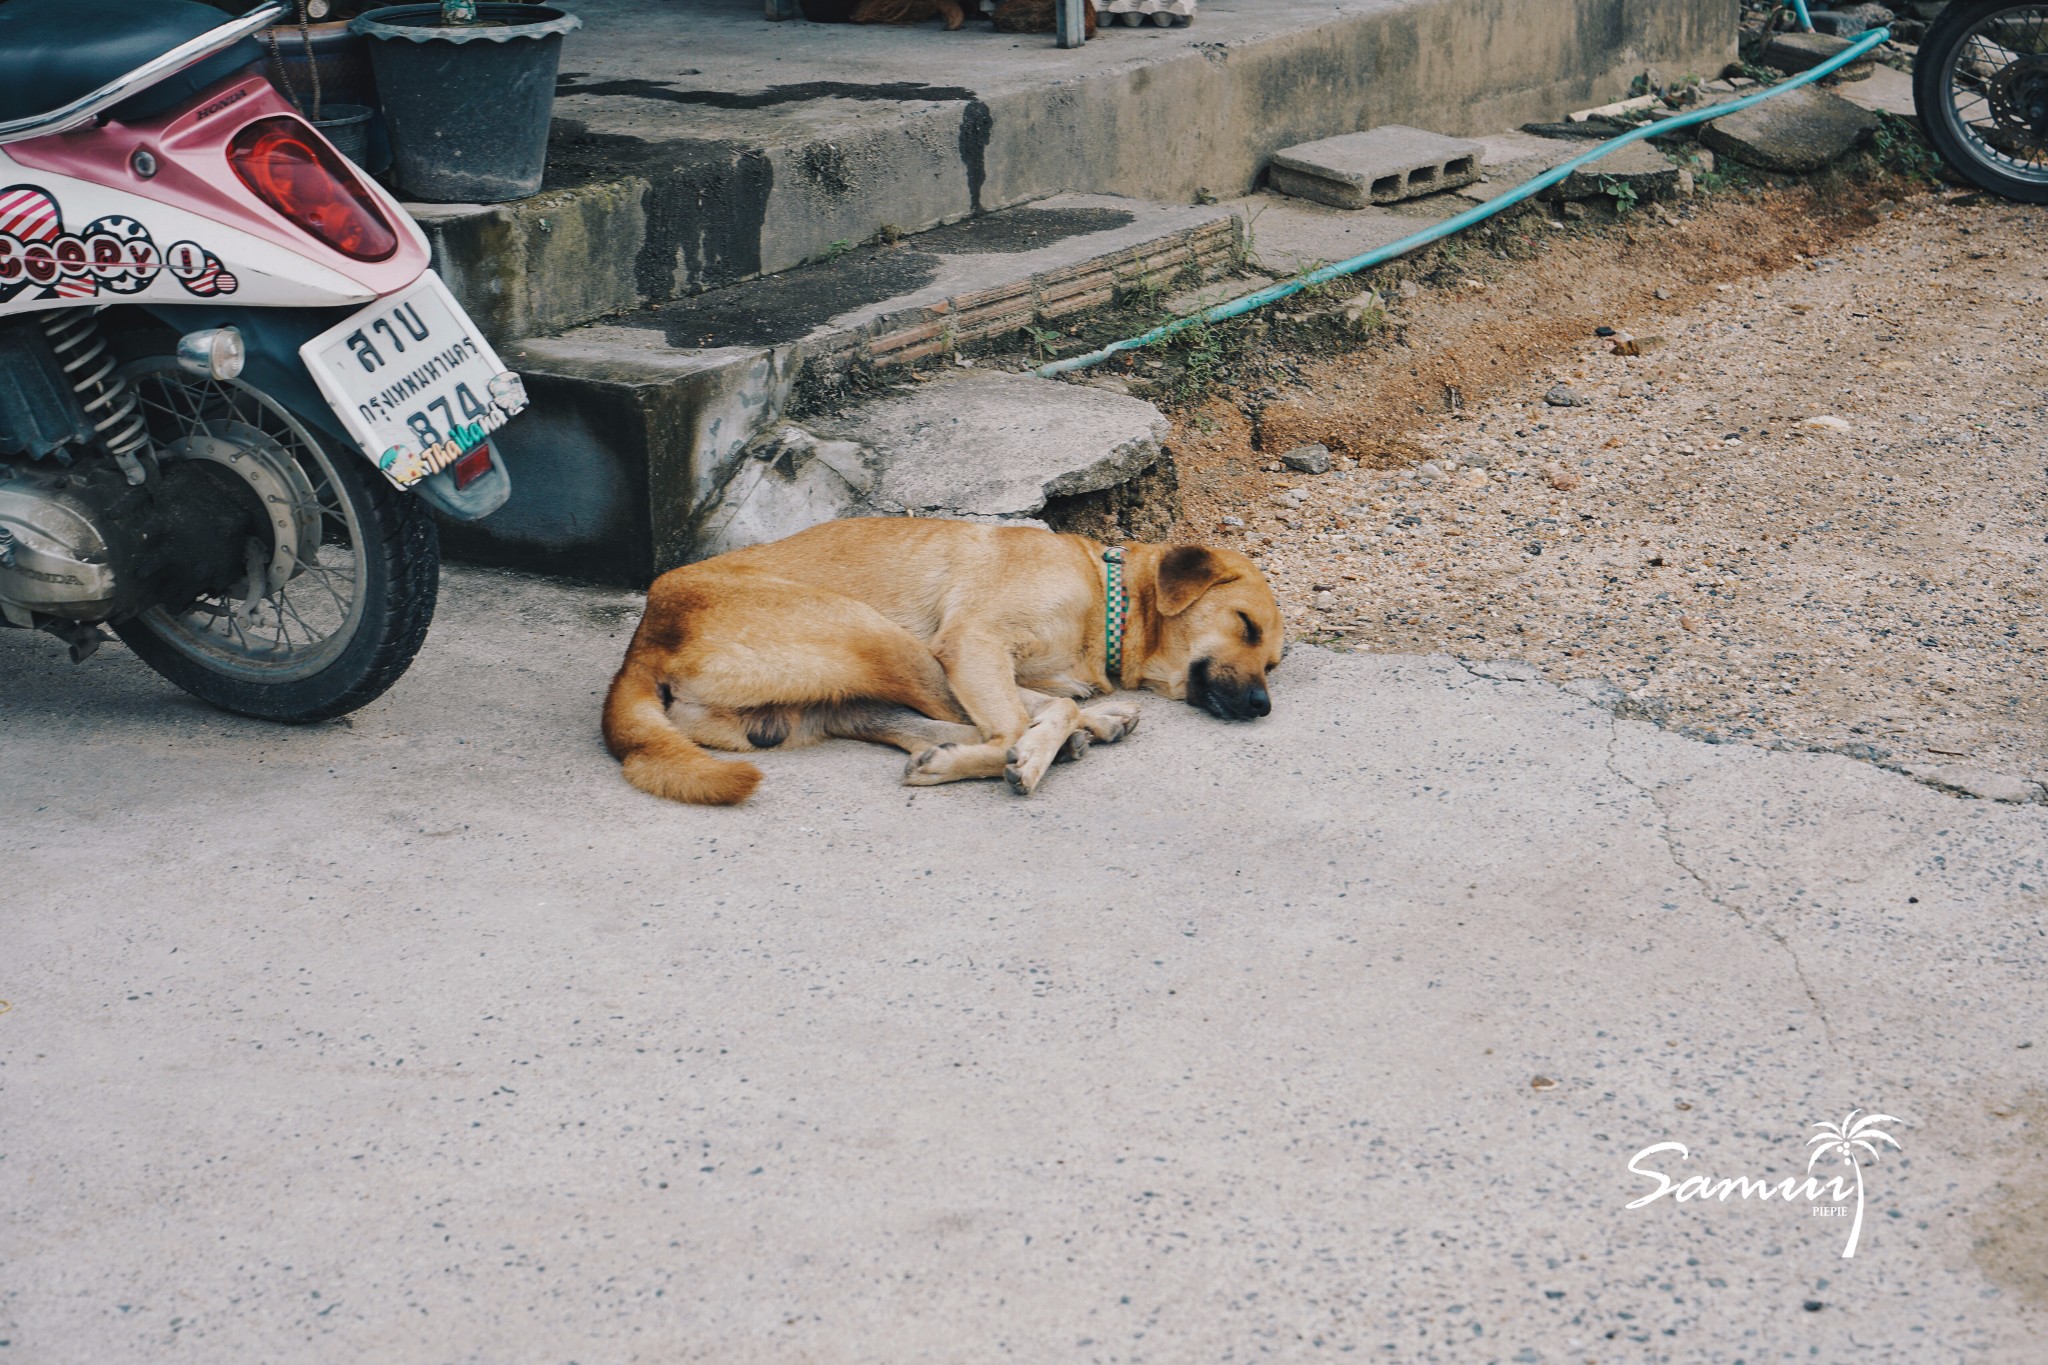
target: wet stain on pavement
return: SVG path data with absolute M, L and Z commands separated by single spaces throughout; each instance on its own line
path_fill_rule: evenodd
M 1038 249 L 1068 238 L 1112 230 L 1135 220 L 1129 211 L 1102 207 L 1044 208 L 1026 207 L 951 224 L 919 235 L 918 248 L 866 247 L 828 262 L 818 262 L 747 283 L 743 288 L 695 296 L 620 321 L 624 325 L 663 331 L 669 345 L 691 349 L 743 345 L 778 345 L 798 340 L 837 316 L 923 288 L 935 280 L 944 257 L 979 254 L 1014 254 Z
M 662 300 L 687 290 L 718 287 L 761 273 L 761 233 L 774 183 L 774 166 L 764 150 L 725 140 L 699 139 L 650 143 L 634 138 L 588 131 L 575 121 L 558 119 L 556 135 L 551 139 L 546 189 L 557 189 L 628 174 L 646 175 L 647 187 L 642 203 L 646 230 L 635 259 L 635 287 L 644 299 Z
M 744 289 L 694 297 L 622 321 L 625 325 L 662 330 L 669 345 L 685 348 L 782 344 L 800 339 L 833 318 L 872 302 L 921 288 L 936 278 L 940 258 L 925 252 L 890 250 L 857 253 L 833 262 L 804 266 L 753 282 Z
M 1136 220 L 1130 211 L 1103 207 L 1051 208 L 1026 207 L 992 215 L 964 220 L 919 235 L 918 247 L 944 255 L 991 253 L 1011 254 L 1038 250 L 1063 239 L 1120 228 Z
M 986 178 L 986 152 L 993 128 L 993 116 L 987 105 L 978 99 L 972 99 L 963 115 L 959 133 L 959 151 L 967 176 L 971 212 L 978 214 L 983 211 L 982 193 Z

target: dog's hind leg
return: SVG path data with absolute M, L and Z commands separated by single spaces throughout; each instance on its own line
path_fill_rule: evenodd
M 973 726 L 931 719 L 907 707 L 891 703 L 862 701 L 845 703 L 813 712 L 825 734 L 891 746 L 913 754 L 935 747 L 978 743 L 981 735 Z
M 672 701 L 666 708 L 669 721 L 692 741 L 704 747 L 737 752 L 800 747 L 820 741 L 833 733 L 826 722 L 834 707 L 783 703 L 740 708 L 708 706 L 696 701 L 685 689 L 671 688 Z
M 678 653 L 683 665 L 668 672 L 678 692 L 705 706 L 775 723 L 767 708 L 800 708 L 779 717 L 791 734 L 811 729 L 808 714 L 854 699 L 892 702 L 938 720 L 968 720 L 951 691 L 943 666 L 917 638 L 870 607 L 836 593 L 765 576 L 729 574 L 706 591 L 716 590 L 717 618 L 701 621 Z
M 883 699 L 946 722 L 965 720 L 938 662 L 916 637 L 864 604 L 845 596 L 753 571 L 694 566 L 665 576 L 650 590 L 648 607 L 606 701 L 602 727 L 607 745 L 634 786 L 671 799 L 702 804 L 731 804 L 746 799 L 761 779 L 759 768 L 712 759 L 705 747 L 742 751 L 784 747 L 823 737 L 820 713 L 853 698 Z

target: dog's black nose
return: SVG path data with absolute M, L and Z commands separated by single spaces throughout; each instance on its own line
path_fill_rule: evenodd
M 1250 714 L 1257 717 L 1269 716 L 1271 710 L 1270 697 L 1263 683 L 1254 683 L 1246 692 L 1246 707 Z

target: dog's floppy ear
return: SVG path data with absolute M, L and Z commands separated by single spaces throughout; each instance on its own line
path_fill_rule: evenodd
M 1162 616 L 1176 616 L 1183 612 L 1212 587 L 1235 580 L 1239 575 L 1207 547 L 1189 545 L 1171 548 L 1160 560 L 1157 579 L 1157 606 Z

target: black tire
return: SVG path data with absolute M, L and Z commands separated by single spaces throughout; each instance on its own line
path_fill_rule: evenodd
M 213 637 L 194 629 L 188 620 L 157 608 L 113 625 L 118 636 L 150 667 L 190 694 L 229 712 L 285 723 L 311 723 L 346 714 L 377 698 L 401 677 L 425 640 L 438 597 L 439 551 L 436 526 L 420 500 L 393 487 L 362 456 L 290 419 L 303 448 L 297 457 L 330 512 L 318 522 L 323 527 L 321 555 L 347 558 L 352 596 L 335 630 L 273 669 L 261 660 L 213 646 Z M 266 420 L 285 409 L 251 388 L 213 383 L 212 388 L 243 408 L 229 415 Z M 209 381 L 181 381 L 156 359 L 130 365 L 126 371 L 146 394 L 151 382 L 204 384 Z
M 2003 12 L 2013 12 L 2027 48 L 2048 43 L 2048 4 L 2016 4 L 2009 0 L 1954 0 L 1930 26 L 1917 52 L 1914 75 L 1915 107 L 1927 136 L 1945 162 L 1963 178 L 1982 189 L 2019 202 L 2048 204 L 2048 117 L 2029 112 L 2030 129 L 2006 141 L 2016 146 L 2030 134 L 2040 153 L 2022 158 L 1993 145 L 2004 126 L 1992 113 L 1992 101 L 1972 86 L 1965 89 L 1962 109 L 1958 109 L 1957 67 L 1985 42 L 1983 25 Z M 2013 83 L 2025 96 L 2018 102 L 2029 111 L 2048 99 L 2048 52 L 2025 52 L 1999 69 L 2022 79 Z

